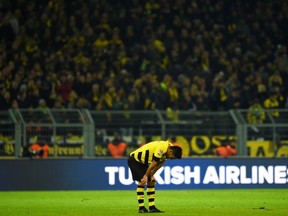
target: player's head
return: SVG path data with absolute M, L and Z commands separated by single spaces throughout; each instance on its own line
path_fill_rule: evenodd
M 170 159 L 181 159 L 182 157 L 182 148 L 178 146 L 170 146 L 168 149 L 167 154 L 167 158 Z

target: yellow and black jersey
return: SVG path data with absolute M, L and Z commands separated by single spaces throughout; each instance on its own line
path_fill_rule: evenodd
M 129 155 L 133 157 L 134 157 L 136 161 L 137 161 L 144 164 L 148 164 L 152 163 L 153 160 L 159 162 L 157 161 L 161 161 L 166 160 L 166 154 L 169 146 L 173 146 L 173 144 L 168 141 L 153 141 L 144 145 L 138 149 L 134 151 Z

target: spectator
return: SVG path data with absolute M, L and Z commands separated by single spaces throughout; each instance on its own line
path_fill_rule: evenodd
M 77 97 L 76 108 L 79 109 L 90 109 L 91 107 L 91 106 L 88 100 L 84 97 L 79 97 L 78 99 Z
M 228 93 L 225 88 L 225 79 L 223 71 L 220 71 L 216 76 L 213 81 L 213 87 L 211 95 L 211 99 L 212 99 L 211 103 L 212 109 L 216 111 L 223 110 L 227 110 L 228 106 Z
M 101 93 L 99 84 L 95 83 L 94 83 L 91 88 L 93 89 L 90 92 L 89 90 L 88 100 L 89 100 L 91 104 L 91 108 L 94 109 L 96 109 L 97 105 L 101 99 Z
M 235 147 L 235 142 L 230 143 L 232 144 L 223 144 L 220 146 L 216 148 L 215 153 L 218 157 L 219 156 L 226 158 L 228 157 L 235 156 L 237 153 L 237 151 Z
M 247 121 L 251 124 L 259 124 L 263 123 L 266 117 L 265 111 L 258 98 L 255 98 L 253 102 L 254 103 L 250 105 L 247 115 Z
M 127 143 L 124 141 L 119 133 L 115 133 L 114 136 L 114 137 L 107 145 L 109 152 L 110 153 L 112 157 L 118 158 L 119 157 L 123 157 L 127 147 Z
M 282 99 L 283 101 L 283 98 L 278 98 L 278 96 L 276 92 L 271 92 L 268 97 L 264 100 L 264 108 L 269 110 L 269 109 L 273 110 L 274 109 L 279 109 L 280 107 L 280 103 L 278 99 Z M 277 111 L 272 111 L 271 113 L 273 117 L 278 118 L 279 116 L 279 112 Z
M 11 97 L 10 92 L 4 89 L 4 90 L 1 91 L 0 98 L 1 110 L 9 110 L 7 109 L 11 108 Z
M 58 93 L 62 96 L 64 103 L 68 102 L 70 93 L 71 93 L 73 84 L 72 82 L 73 78 L 72 75 L 68 74 L 61 74 L 60 76 L 60 80 L 58 80 L 56 89 Z
M 180 99 L 179 100 L 179 110 L 193 111 L 197 110 L 197 107 L 195 103 L 192 99 L 190 92 L 188 88 L 184 87 L 182 90 Z
M 36 159 L 43 158 L 48 158 L 49 154 L 49 145 L 45 143 L 46 144 L 42 144 L 35 143 L 31 144 L 28 151 L 30 152 L 27 153 L 26 151 L 25 155 L 30 156 L 33 158 L 38 158 Z
M 45 100 L 44 99 L 40 99 L 39 102 L 38 108 L 44 115 L 48 115 L 49 113 L 49 107 L 47 105 Z
M 241 109 L 242 107 L 241 102 L 241 98 L 240 93 L 238 89 L 232 89 L 228 99 L 228 108 L 231 109 Z
M 90 90 L 90 86 L 87 84 L 85 75 L 84 74 L 78 73 L 76 77 L 75 78 L 74 84 L 73 85 L 73 89 L 77 94 L 78 96 L 83 97 L 87 96 L 87 94 Z

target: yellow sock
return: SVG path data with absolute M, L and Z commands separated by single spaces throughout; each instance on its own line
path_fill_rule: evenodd
M 143 207 L 144 205 L 144 186 L 138 186 L 137 189 L 137 198 L 139 207 Z
M 155 187 L 153 186 L 148 186 L 147 188 L 147 192 L 149 204 L 149 208 L 150 207 L 155 205 Z

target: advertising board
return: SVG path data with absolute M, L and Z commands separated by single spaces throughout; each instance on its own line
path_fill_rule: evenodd
M 135 185 L 128 167 L 126 158 L 118 159 L 29 159 L 7 160 L 0 160 L 0 190 L 118 190 L 135 189 Z M 249 188 L 288 188 L 288 159 L 284 158 L 184 158 L 180 160 L 167 161 L 161 169 L 156 173 L 157 189 L 192 189 Z

